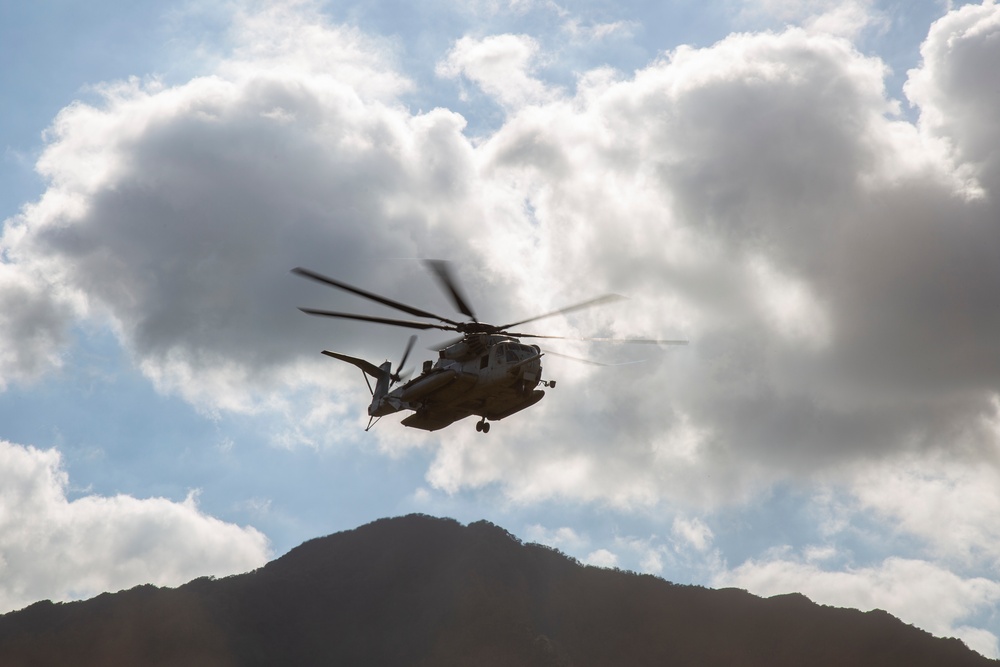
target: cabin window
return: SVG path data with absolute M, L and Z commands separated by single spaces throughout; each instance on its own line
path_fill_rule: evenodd
M 480 362 L 480 368 L 483 369 L 487 368 L 487 367 L 489 363 L 489 355 L 487 354 L 488 355 L 483 355 Z

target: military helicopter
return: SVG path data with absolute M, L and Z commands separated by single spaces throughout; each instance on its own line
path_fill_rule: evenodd
M 537 316 L 501 325 L 480 322 L 459 289 L 447 262 L 440 260 L 424 260 L 458 311 L 467 317 L 469 321 L 457 321 L 369 292 L 302 267 L 291 269 L 294 274 L 359 296 L 420 318 L 437 322 L 406 320 L 301 307 L 301 312 L 316 316 L 356 320 L 413 329 L 453 331 L 462 335 L 438 347 L 438 359 L 424 361 L 420 375 L 410 380 L 403 368 L 418 337 L 411 335 L 395 372 L 388 360 L 378 366 L 366 360 L 327 350 L 322 354 L 353 365 L 362 371 L 372 396 L 368 409 L 369 421 L 365 431 L 370 430 L 383 416 L 406 410 L 414 412 L 401 421 L 404 426 L 435 432 L 473 414 L 481 418 L 476 424 L 476 431 L 489 433 L 491 421 L 499 421 L 538 403 L 546 393 L 538 387 L 554 388 L 557 381 L 542 379 L 541 357 L 545 354 L 539 346 L 522 343 L 520 339 L 550 339 L 662 344 L 687 344 L 680 340 L 578 338 L 517 332 L 510 329 L 546 318 L 616 301 L 625 297 L 608 294 Z M 578 358 L 588 364 L 607 365 Z

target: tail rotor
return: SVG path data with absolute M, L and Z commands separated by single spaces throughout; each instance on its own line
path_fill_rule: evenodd
M 403 368 L 412 350 L 417 339 L 417 335 L 411 335 L 405 348 L 401 359 L 399 363 L 396 367 L 397 368 L 396 372 L 390 374 L 391 386 L 398 382 L 404 381 L 411 373 L 411 371 Z

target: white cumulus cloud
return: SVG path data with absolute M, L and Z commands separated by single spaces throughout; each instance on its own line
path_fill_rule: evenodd
M 526 104 L 546 102 L 555 96 L 542 81 L 532 75 L 532 70 L 539 52 L 539 45 L 533 38 L 523 35 L 504 34 L 478 39 L 466 36 L 457 41 L 445 59 L 438 64 L 437 71 L 439 75 L 452 78 L 463 76 L 470 80 L 505 107 L 518 108 Z
M 740 587 L 759 595 L 768 596 L 799 591 L 819 604 L 856 608 L 864 611 L 879 608 L 889 612 L 904 621 L 922 628 L 938 636 L 958 636 L 972 648 L 990 657 L 998 657 L 998 639 L 993 633 L 963 623 L 977 613 L 991 609 L 1000 601 L 1000 583 L 980 577 L 964 578 L 929 561 L 891 557 L 874 566 L 835 571 L 825 570 L 813 563 L 780 558 L 748 561 L 732 570 L 720 573 L 715 580 L 715 585 Z
M 295 305 L 372 313 L 378 306 L 288 275 L 299 264 L 408 303 L 454 317 L 452 307 L 414 257 L 456 258 L 456 269 L 482 321 L 513 321 L 610 291 L 630 300 L 538 323 L 539 333 L 689 339 L 689 347 L 666 349 L 552 343 L 553 351 L 600 359 L 646 363 L 596 369 L 546 355 L 545 375 L 560 382 L 537 407 L 504 421 L 486 438 L 460 424 L 438 434 L 404 433 L 388 419 L 377 429 L 380 450 L 394 455 L 416 445 L 434 449 L 427 481 L 447 493 L 497 484 L 516 503 L 566 498 L 632 510 L 671 503 L 702 507 L 751 499 L 777 481 L 889 458 L 900 452 L 965 452 L 988 461 L 997 435 L 983 423 L 1000 388 L 998 266 L 995 196 L 970 197 L 969 178 L 988 196 L 997 191 L 995 124 L 998 100 L 962 77 L 992 67 L 996 7 L 990 3 L 953 11 L 933 26 L 907 92 L 921 113 L 918 126 L 903 119 L 885 92 L 886 65 L 843 38 L 798 28 L 732 35 L 707 48 L 680 47 L 629 75 L 603 68 L 581 73 L 573 90 L 548 86 L 533 67 L 547 56 L 533 37 L 506 34 L 459 39 L 441 61 L 443 74 L 465 77 L 504 100 L 507 116 L 496 132 L 472 141 L 460 114 L 444 108 L 415 113 L 401 102 L 411 87 L 385 42 L 330 22 L 307 4 L 273 5 L 239 15 L 229 36 L 233 47 L 201 75 L 177 84 L 138 80 L 105 85 L 99 102 L 71 104 L 54 121 L 37 167 L 49 185 L 40 199 L 4 224 L 0 299 L 13 305 L 3 335 L 5 378 L 33 378 L 56 364 L 79 317 L 107 322 L 143 373 L 163 391 L 179 394 L 203 411 L 265 411 L 289 420 L 282 444 L 320 444 L 358 426 L 368 395 L 355 372 L 316 354 L 325 347 L 378 361 L 401 353 L 408 331 L 305 317 Z M 961 111 L 962 127 L 946 121 Z
M 1000 470 L 979 460 L 949 460 L 940 456 L 924 459 L 905 456 L 865 470 L 855 478 L 852 490 L 862 511 L 875 512 L 898 533 L 919 537 L 939 559 L 966 567 L 978 567 L 1000 573 L 1000 530 L 996 518 L 1000 513 Z
M 584 561 L 586 564 L 603 568 L 613 568 L 618 566 L 618 556 L 613 552 L 607 549 L 602 548 L 594 551 L 587 555 Z
M 161 498 L 141 499 L 124 495 L 110 497 L 89 495 L 73 499 L 67 498 L 68 479 L 56 450 L 41 450 L 0 440 L 0 614 L 41 599 L 72 600 L 147 583 L 163 586 L 176 586 L 203 575 L 221 576 L 244 572 L 263 565 L 270 555 L 267 538 L 255 529 L 226 523 L 200 511 L 193 494 L 181 503 Z

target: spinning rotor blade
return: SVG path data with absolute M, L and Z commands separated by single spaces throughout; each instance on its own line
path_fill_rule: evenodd
M 405 349 L 401 360 L 397 366 L 397 371 L 391 376 L 393 383 L 401 381 L 405 377 L 407 377 L 409 373 L 402 370 L 409 355 L 417 339 L 417 335 L 411 335 Z
M 461 342 L 465 339 L 465 335 L 462 336 L 451 338 L 443 342 L 429 347 L 428 349 L 434 351 L 439 352 L 450 346 Z
M 590 365 L 605 367 L 609 367 L 629 365 L 640 363 L 642 363 L 646 360 L 638 360 L 612 364 L 572 356 L 552 351 L 551 349 L 544 349 L 545 354 L 564 358 Z
M 396 368 L 401 368 L 404 366 L 407 359 L 417 339 L 417 335 L 412 335 L 409 339 L 403 355 L 401 360 Z
M 458 323 L 421 309 L 404 304 L 375 294 L 350 285 L 302 267 L 296 267 L 290 272 L 330 286 L 350 292 L 362 297 L 402 311 L 415 316 L 434 319 L 454 325 Z
M 431 323 L 402 320 L 372 316 L 337 312 L 325 310 L 299 307 L 299 310 L 307 314 L 319 316 L 365 321 L 397 326 L 424 330 L 431 329 L 439 329 L 449 331 L 457 331 L 456 327 Z
M 504 330 L 508 328 L 539 320 L 556 315 L 563 314 L 603 304 L 625 299 L 626 297 L 615 294 L 608 294 L 541 315 L 504 325 L 499 329 Z
M 603 338 L 556 336 L 522 333 L 517 333 L 507 332 L 505 335 L 517 338 L 527 338 L 546 339 L 567 340 L 593 342 L 604 342 L 638 344 L 677 345 L 687 345 L 689 341 L 683 340 L 638 339 Z
M 453 302 L 457 309 L 475 322 L 479 322 L 471 308 L 461 294 L 452 275 L 449 267 L 449 263 L 443 260 L 426 260 L 426 264 L 430 268 L 445 290 L 451 297 Z M 443 320 L 453 324 L 455 324 L 447 320 Z

